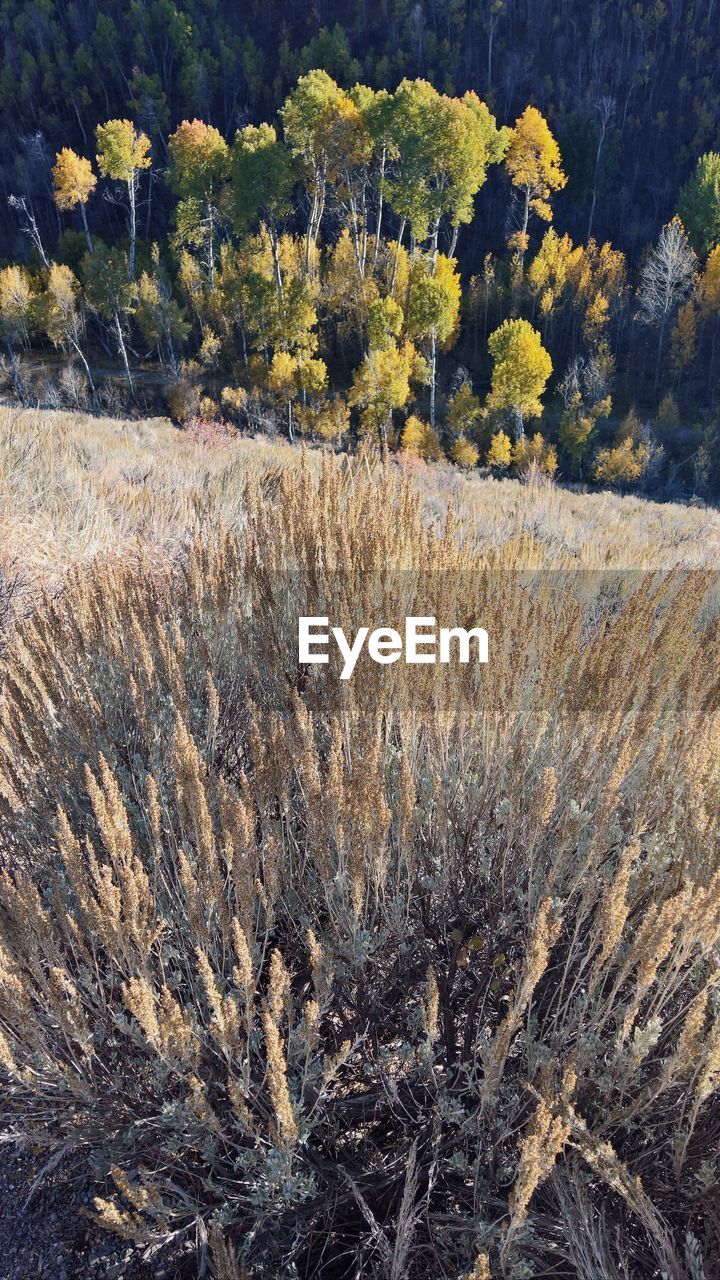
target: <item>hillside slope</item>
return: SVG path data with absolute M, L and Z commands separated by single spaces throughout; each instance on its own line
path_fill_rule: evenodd
M 147 548 L 168 551 L 200 522 L 220 520 L 232 529 L 242 521 L 244 483 L 250 475 L 269 475 L 298 464 L 301 452 L 284 441 L 240 436 L 207 444 L 176 429 L 165 419 L 126 421 L 59 412 L 0 410 L 0 554 L 6 594 L 18 601 L 30 589 L 57 584 L 69 565 L 90 560 L 101 552 L 130 554 L 139 541 Z M 720 514 L 715 509 L 658 503 L 610 493 L 579 494 L 551 484 L 531 485 L 462 472 L 454 467 L 413 464 L 412 471 L 429 522 L 441 522 L 452 505 L 491 549 L 521 539 L 518 554 L 530 564 L 560 565 L 574 562 L 587 567 L 690 567 L 720 564 Z M 348 472 L 379 463 L 348 456 Z M 319 465 L 319 452 L 310 451 L 311 465 Z

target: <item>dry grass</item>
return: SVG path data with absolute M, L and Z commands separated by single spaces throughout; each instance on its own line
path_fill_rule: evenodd
M 147 549 L 170 550 L 201 522 L 221 520 L 225 527 L 236 530 L 242 526 L 244 485 L 249 477 L 258 477 L 297 465 L 298 455 L 286 442 L 240 438 L 228 447 L 208 448 L 160 419 L 143 422 L 96 419 L 79 414 L 0 409 L 0 543 L 6 574 L 19 577 L 24 588 L 57 583 L 69 566 L 87 562 L 100 553 L 127 553 L 138 541 Z M 441 524 L 450 506 L 458 509 L 466 525 L 489 548 L 517 541 L 528 563 L 556 566 L 570 562 L 586 566 L 687 567 L 720 563 L 720 515 L 712 510 L 660 504 L 609 494 L 578 495 L 547 484 L 524 486 L 514 481 L 467 476 L 448 466 L 410 470 L 428 523 Z
M 3 878 L 0 883 L 0 1019 L 5 1121 L 37 1143 L 84 1148 L 108 1183 L 95 1204 L 101 1221 L 154 1247 L 190 1231 L 211 1242 L 216 1275 L 430 1280 L 547 1274 L 700 1280 L 720 1251 L 717 1088 L 720 1083 L 719 961 L 720 637 L 711 572 L 632 574 L 518 572 L 536 552 L 521 538 L 489 552 L 471 525 L 431 521 L 416 478 L 309 460 L 243 492 L 241 534 L 203 531 L 183 560 L 98 563 L 21 623 L 6 658 L 0 725 Z M 330 668 L 297 668 L 297 614 L 329 612 L 342 626 L 432 609 L 441 617 L 482 620 L 492 638 L 489 670 L 360 666 L 347 684 Z M 517 501 L 563 503 L 560 496 L 540 493 Z
M 540 551 L 542 561 L 549 567 L 572 563 L 591 568 L 657 568 L 720 566 L 720 514 L 715 509 L 670 503 L 665 504 L 611 492 L 580 493 L 571 491 L 546 480 L 527 485 L 508 479 L 468 478 L 444 467 L 439 474 L 447 474 L 447 490 L 459 503 L 478 536 L 489 546 L 502 545 L 521 536 L 530 539 Z M 432 473 L 426 476 L 421 491 L 430 505 L 436 480 Z
M 24 586 L 56 585 L 69 566 L 86 563 L 101 553 L 127 552 L 138 541 L 147 549 L 168 550 L 202 519 L 219 515 L 230 525 L 240 524 L 244 483 L 247 476 L 290 464 L 295 456 L 289 445 L 267 443 L 260 447 L 242 439 L 229 450 L 204 447 L 162 419 L 139 422 L 96 419 L 77 413 L 0 410 L 0 538 L 6 565 L 20 572 Z

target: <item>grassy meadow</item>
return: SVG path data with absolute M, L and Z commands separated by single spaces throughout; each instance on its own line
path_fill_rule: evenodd
M 7 612 L 0 709 L 0 1052 L 5 1130 L 52 1155 L 72 1150 L 86 1161 L 97 1223 L 133 1242 L 157 1268 L 180 1242 L 196 1242 L 183 1276 L 412 1280 L 523 1280 L 527 1277 L 713 1279 L 720 1254 L 719 963 L 720 519 L 716 511 L 463 475 L 452 467 L 382 466 L 371 454 L 333 457 L 265 440 L 194 440 L 163 422 L 122 422 L 7 410 L 0 435 L 0 529 Z M 489 667 L 378 667 L 363 659 L 347 683 L 333 667 L 298 667 L 297 616 L 326 614 L 350 631 L 430 611 L 452 622 L 482 621 L 491 639 Z
M 283 438 L 241 437 L 198 440 L 162 419 L 138 420 L 99 419 L 85 414 L 0 407 L 0 545 L 4 574 L 25 590 L 59 583 L 67 569 L 103 554 L 131 554 L 134 543 L 166 553 L 202 522 L 220 520 L 228 529 L 241 527 L 246 480 L 276 475 L 297 463 L 297 452 Z M 659 503 L 616 493 L 575 493 L 542 480 L 531 485 L 490 477 L 470 476 L 451 466 L 426 466 L 414 459 L 408 468 L 429 525 L 441 523 L 450 507 L 458 512 L 465 526 L 489 548 L 524 541 L 527 565 L 653 568 L 714 566 L 720 563 L 720 515 L 712 508 Z M 309 451 L 309 466 L 318 467 L 320 453 Z

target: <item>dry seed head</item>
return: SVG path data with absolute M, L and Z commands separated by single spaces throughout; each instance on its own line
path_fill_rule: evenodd
M 196 744 L 189 733 L 182 717 L 178 714 L 173 738 L 172 759 L 175 778 L 175 791 L 179 814 L 186 831 L 193 839 L 197 849 L 199 865 L 214 865 L 215 841 L 203 778 L 203 772 Z
M 483 1087 L 483 1099 L 484 1105 L 491 1098 L 502 1076 L 504 1067 L 513 1038 L 537 984 L 546 970 L 552 948 L 559 935 L 563 920 L 555 911 L 553 900 L 549 897 L 542 901 L 534 919 L 519 985 L 508 1010 L 498 1028 L 492 1042 L 487 1062 Z
M 282 1015 L 285 1010 L 289 1000 L 291 986 L 289 974 L 280 951 L 276 948 L 271 955 L 268 988 L 268 1006 L 273 1020 L 279 1023 Z
M 605 1183 L 623 1197 L 636 1212 L 646 1205 L 652 1212 L 639 1177 L 631 1174 L 610 1143 L 593 1137 L 580 1117 L 576 1117 L 577 1123 L 572 1126 L 574 1143 L 582 1153 L 584 1159 L 593 1170 L 598 1173 Z
M 540 823 L 543 827 L 547 826 L 554 811 L 557 798 L 557 775 L 554 767 L 544 767 L 542 773 L 539 790 L 539 798 L 538 807 Z
M 338 1052 L 334 1056 L 326 1055 L 323 1060 L 323 1072 L 325 1085 L 327 1086 L 347 1060 L 351 1052 L 352 1046 L 350 1040 L 345 1040 L 342 1043 Z
M 196 1074 L 192 1073 L 186 1078 L 189 1093 L 188 1102 L 191 1110 L 200 1123 L 219 1135 L 222 1134 L 222 1127 L 207 1097 L 207 1092 L 205 1084 Z
M 84 1015 L 81 999 L 77 989 L 64 968 L 52 965 L 48 977 L 48 990 L 47 999 L 49 1008 L 66 1034 L 73 1039 L 88 1056 L 92 1052 L 93 1038 Z
M 194 938 L 204 939 L 207 933 L 207 928 L 203 911 L 198 883 L 188 857 L 181 847 L 177 852 L 177 869 L 178 879 L 184 895 L 186 909 Z
M 289 1092 L 286 1060 L 279 1029 L 269 1010 L 264 1010 L 262 1017 L 267 1063 L 267 1082 L 274 1110 L 278 1133 L 284 1145 L 291 1147 L 296 1144 L 298 1133 Z
M 702 949 L 706 952 L 712 949 L 720 939 L 720 868 L 712 877 L 708 885 L 693 884 L 683 922 L 686 933 L 701 945 Z
M 259 862 L 251 802 L 230 789 L 225 781 L 221 780 L 220 794 L 223 848 L 228 874 L 235 896 L 238 914 L 244 928 L 250 927 L 255 899 L 255 881 L 258 872 Z M 241 785 L 247 787 L 247 781 L 244 777 Z
M 198 971 L 202 981 L 207 1001 L 212 1013 L 211 1029 L 221 1049 L 226 1056 L 230 1056 L 237 1048 L 239 1036 L 239 1019 L 237 1006 L 232 997 L 222 998 L 215 975 L 205 952 L 200 948 L 196 948 L 196 956 Z
M 220 1227 L 212 1226 L 208 1232 L 208 1239 L 217 1280 L 247 1280 L 247 1273 L 237 1260 L 234 1250 L 229 1240 L 225 1238 Z
M 666 1081 L 687 1075 L 695 1066 L 706 1016 L 709 986 L 705 986 L 696 995 L 688 1008 L 675 1051 L 665 1066 L 664 1077 Z
M 552 898 L 547 897 L 541 903 L 534 921 L 524 964 L 522 984 L 531 994 L 546 969 L 552 949 L 559 935 L 562 925 L 562 918 L 556 911 Z
M 127 1008 L 132 1013 L 147 1039 L 156 1051 L 160 1052 L 162 1041 L 157 1015 L 153 990 L 143 977 L 135 977 L 124 983 L 122 988 L 123 998 Z
M 17 1073 L 17 1066 L 8 1041 L 4 1033 L 0 1029 L 0 1065 L 11 1077 Z
M 278 843 L 274 837 L 270 835 L 264 843 L 262 851 L 262 870 L 264 890 L 267 903 L 272 908 L 276 902 L 281 891 L 280 857 Z
M 129 864 L 132 858 L 132 841 L 126 812 L 120 789 L 104 757 L 100 755 L 99 760 L 102 789 L 89 767 L 85 765 L 85 781 L 103 843 L 113 863 L 119 866 Z
M 639 990 L 647 990 L 654 980 L 658 969 L 670 952 L 678 925 L 687 907 L 690 895 L 688 890 L 683 890 L 664 903 L 661 907 L 653 927 L 642 939 L 642 945 L 638 947 L 637 966 L 637 981 Z
M 255 1126 L 247 1102 L 247 1096 L 244 1085 L 233 1076 L 229 1076 L 227 1084 L 228 1096 L 234 1116 L 238 1120 L 243 1131 L 249 1134 L 255 1132 Z
M 622 853 L 615 876 L 605 887 L 597 911 L 596 937 L 601 941 L 601 948 L 595 962 L 594 968 L 596 972 L 614 955 L 623 933 L 629 912 L 627 900 L 627 892 L 632 872 L 640 853 L 639 842 L 632 842 Z
M 684 889 L 666 901 L 659 909 L 653 903 L 637 935 L 635 943 L 626 963 L 629 970 L 636 966 L 636 989 L 633 997 L 625 1010 L 618 1043 L 623 1043 L 632 1030 L 644 996 L 656 980 L 659 968 L 671 952 L 677 929 L 686 908 L 690 891 Z
M 206 674 L 206 678 L 208 699 L 208 710 L 207 729 L 206 734 L 208 745 L 212 743 L 218 726 L 220 714 L 220 706 L 218 693 L 210 671 L 208 670 Z
M 157 1016 L 163 1053 L 164 1057 L 181 1061 L 187 1065 L 195 1065 L 199 1054 L 200 1045 L 192 1023 L 190 1013 L 179 1004 L 166 985 L 162 986 L 157 999 Z
M 316 996 L 324 994 L 332 981 L 332 969 L 326 962 L 326 957 L 322 946 L 319 942 L 312 928 L 308 928 L 306 935 L 307 946 L 311 969 L 313 986 Z
M 139 1215 L 122 1210 L 113 1202 L 100 1197 L 95 1197 L 93 1201 L 98 1221 L 103 1228 L 115 1234 L 138 1243 L 143 1243 L 147 1235 L 147 1225 Z
M 488 1257 L 486 1253 L 480 1253 L 475 1262 L 473 1269 L 464 1278 L 464 1280 L 492 1280 Z
M 156 1189 L 142 1184 L 131 1182 L 126 1172 L 118 1166 L 113 1164 L 110 1171 L 114 1182 L 118 1190 L 128 1203 L 139 1213 L 145 1213 L 151 1211 L 157 1211 L 161 1205 L 161 1197 Z
M 233 980 L 238 988 L 242 990 L 247 1001 L 254 987 L 254 979 L 252 958 L 245 931 L 241 926 L 237 918 L 233 917 L 231 924 L 232 939 L 235 956 L 235 965 L 233 969 Z
M 537 1188 L 550 1174 L 556 1159 L 566 1143 L 570 1133 L 570 1125 L 563 1117 L 553 1114 L 553 1110 L 545 1099 L 541 1099 L 521 1143 L 517 1177 L 510 1199 L 512 1228 L 516 1227 L 525 1219 L 531 1198 Z
M 306 1043 L 308 1052 L 315 1048 L 318 1042 L 320 1025 L 320 1008 L 316 1000 L 310 999 L 305 1002 L 303 1009 L 304 1027 Z
M 154 777 L 150 773 L 147 783 L 147 811 L 150 822 L 150 828 L 156 848 L 160 847 L 162 840 L 162 822 L 159 795 L 159 789 Z

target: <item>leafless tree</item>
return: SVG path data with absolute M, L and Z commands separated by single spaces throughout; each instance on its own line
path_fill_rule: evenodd
M 655 387 L 658 382 L 663 343 L 668 322 L 678 308 L 694 291 L 697 275 L 698 258 L 689 243 L 682 222 L 676 217 L 662 229 L 656 247 L 651 250 L 641 271 L 637 297 L 639 319 L 658 331 L 658 345 L 655 378 Z
M 593 404 L 609 395 L 612 389 L 611 381 L 607 370 L 598 356 L 583 357 L 576 354 L 569 363 L 564 376 L 557 387 L 566 408 L 571 404 L 575 396 L 579 394 L 587 404 Z
M 616 109 L 616 100 L 608 95 L 604 95 L 594 104 L 600 118 L 600 130 L 596 155 L 593 182 L 592 198 L 586 239 L 589 241 L 591 237 L 597 194 L 597 187 L 600 162 L 609 122 Z
M 29 238 L 39 254 L 45 268 L 49 268 L 50 263 L 44 248 L 40 233 L 39 227 L 31 206 L 24 196 L 11 195 L 8 198 L 8 205 L 18 214 L 21 231 Z

